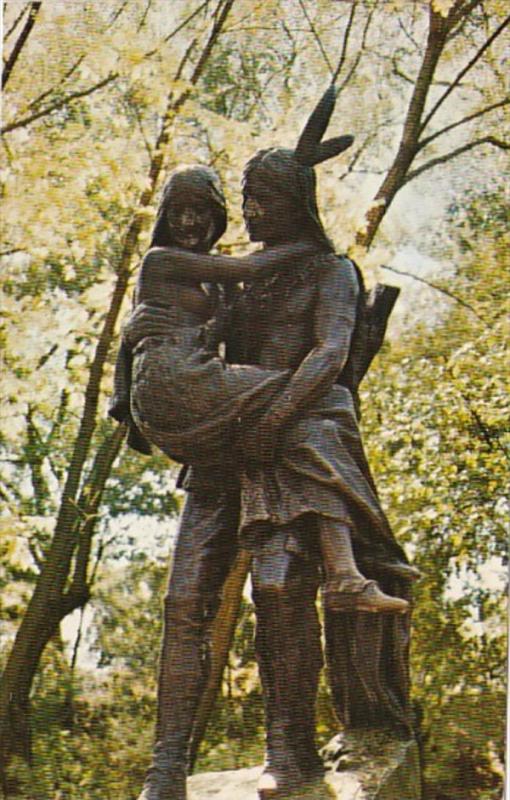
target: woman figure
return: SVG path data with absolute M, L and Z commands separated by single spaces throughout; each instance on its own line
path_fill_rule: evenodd
M 132 351 L 124 342 L 116 368 L 115 391 L 109 414 L 117 419 L 130 422 L 145 439 L 156 445 L 171 458 L 181 463 L 205 466 L 224 464 L 234 456 L 236 431 L 241 424 L 247 424 L 285 384 L 287 373 L 242 366 L 226 365 L 217 352 L 222 312 L 222 282 L 249 279 L 269 272 L 307 250 L 303 245 L 286 245 L 270 252 L 235 258 L 207 254 L 226 229 L 226 206 L 218 176 L 208 167 L 195 166 L 176 169 L 165 185 L 149 251 L 142 261 L 135 293 L 135 307 L 141 305 L 155 313 L 162 310 L 165 328 L 161 335 L 145 337 Z M 151 452 L 138 436 L 133 444 L 143 452 Z

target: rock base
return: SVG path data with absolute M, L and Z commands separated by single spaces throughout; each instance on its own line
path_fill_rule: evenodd
M 355 731 L 336 735 L 321 752 L 333 786 L 339 788 L 338 800 L 350 800 L 351 795 L 342 793 L 342 776 L 355 776 L 360 784 L 362 794 L 351 796 L 367 800 L 421 800 L 422 794 L 421 770 L 418 747 L 415 739 L 401 740 L 384 731 Z
M 421 800 L 421 778 L 418 749 L 415 740 L 400 741 L 383 732 L 338 733 L 322 751 L 327 770 L 323 783 L 303 793 L 296 794 L 285 800 Z M 254 767 L 222 772 L 197 774 L 188 780 L 189 800 L 258 800 L 256 786 L 263 767 Z

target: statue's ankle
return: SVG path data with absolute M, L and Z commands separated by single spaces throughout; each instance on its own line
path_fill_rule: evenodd
M 361 593 L 367 585 L 368 580 L 358 573 L 348 572 L 338 573 L 329 575 L 323 587 L 323 592 L 326 597 L 335 594 L 352 594 Z

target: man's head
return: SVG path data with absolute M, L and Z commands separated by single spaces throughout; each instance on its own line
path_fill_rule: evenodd
M 252 241 L 261 241 L 267 244 L 276 244 L 294 240 L 312 239 L 322 246 L 333 249 L 321 222 L 316 199 L 316 180 L 313 166 L 340 153 L 352 144 L 353 138 L 349 136 L 337 137 L 321 142 L 335 105 L 336 90 L 331 86 L 323 96 L 309 118 L 294 150 L 277 148 L 259 151 L 247 164 L 243 176 L 243 211 L 248 232 Z
M 205 253 L 223 234 L 227 224 L 225 199 L 218 176 L 212 169 L 200 166 L 178 168 L 172 172 L 165 185 L 156 223 L 153 234 L 151 246 L 174 246 Z
M 331 245 L 324 230 L 319 214 L 316 201 L 316 181 L 313 169 L 299 164 L 295 158 L 293 151 L 281 148 L 274 148 L 260 151 L 247 163 L 243 177 L 243 212 L 250 239 L 272 245 L 295 240 L 312 239 L 331 250 Z

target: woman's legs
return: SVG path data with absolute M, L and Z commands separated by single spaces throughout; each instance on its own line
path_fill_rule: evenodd
M 351 529 L 346 521 L 319 516 L 318 520 L 320 545 L 326 579 L 324 590 L 325 605 L 332 611 L 360 611 L 405 613 L 410 605 L 405 600 L 387 595 L 381 590 L 375 581 L 366 579 L 358 569 L 355 560 L 351 540 Z
M 177 462 L 201 467 L 229 463 L 237 459 L 240 441 L 245 430 L 250 430 L 274 399 L 286 386 L 291 371 L 262 369 L 248 365 L 232 365 L 199 349 L 189 352 L 163 340 L 145 344 L 146 350 L 135 355 L 131 394 L 131 413 L 136 424 L 147 440 L 161 449 L 167 455 Z

